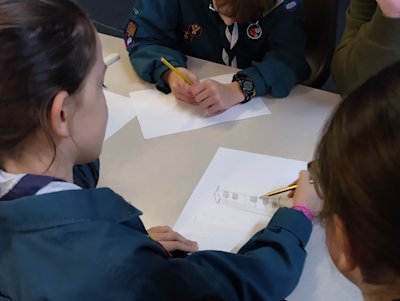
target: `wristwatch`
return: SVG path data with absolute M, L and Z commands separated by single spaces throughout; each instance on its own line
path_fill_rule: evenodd
M 251 99 L 254 95 L 255 90 L 255 86 L 253 82 L 250 77 L 244 74 L 240 73 L 236 73 L 233 77 L 232 82 L 238 82 L 243 93 L 245 97 L 243 101 L 241 102 L 242 104 L 247 102 L 251 100 Z

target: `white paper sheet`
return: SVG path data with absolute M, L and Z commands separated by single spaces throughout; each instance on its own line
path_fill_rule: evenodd
M 269 191 L 286 186 L 297 178 L 299 170 L 307 168 L 305 162 L 222 148 L 220 147 L 197 186 L 187 202 L 174 227 L 174 229 L 188 238 L 198 242 L 200 250 L 212 249 L 235 252 L 255 233 L 266 225 L 277 208 L 276 204 L 287 205 L 290 201 L 284 196 L 273 196 L 265 206 L 257 197 Z M 287 300 L 292 301 L 304 300 L 311 301 L 321 301 L 362 300 L 356 288 L 339 273 L 331 262 L 325 246 L 324 231 L 318 226 L 314 226 L 314 230 L 307 248 L 309 254 L 299 286 Z
M 109 91 L 103 90 L 106 98 L 106 102 L 108 107 L 108 120 L 106 129 L 105 140 L 106 140 L 114 134 L 131 120 L 136 117 L 136 114 L 133 103 L 131 99 Z
M 201 109 L 194 105 L 185 103 L 176 99 L 172 93 L 166 94 L 154 89 L 131 92 L 129 96 L 133 99 L 138 119 L 144 138 L 147 139 L 175 133 L 198 129 L 220 123 L 270 114 L 270 112 L 260 97 L 255 98 L 246 104 L 236 105 L 217 115 L 206 117 Z M 228 74 L 211 78 L 223 83 L 231 82 L 232 74 Z
M 223 148 L 220 147 L 199 183 L 187 202 L 174 227 L 177 231 L 190 238 L 198 241 L 200 249 L 215 249 L 227 251 L 237 251 L 249 238 L 252 234 L 266 225 L 275 211 L 271 208 L 267 207 L 263 214 L 262 200 L 257 200 L 256 205 L 261 204 L 259 213 L 252 212 L 251 200 L 269 191 L 287 186 L 296 179 L 300 170 L 306 168 L 306 162 L 268 156 Z M 229 199 L 243 201 L 242 206 L 233 202 L 229 203 Z M 279 198 L 285 199 L 283 194 L 272 197 L 272 201 Z M 246 211 L 246 204 L 249 205 Z M 237 197 L 233 194 L 237 192 Z

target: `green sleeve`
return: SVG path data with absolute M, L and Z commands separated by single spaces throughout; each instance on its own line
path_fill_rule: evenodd
M 379 71 L 386 66 L 400 59 L 400 19 L 388 18 L 384 16 L 374 0 L 352 0 L 347 12 L 345 31 L 338 47 L 335 52 L 332 63 L 332 75 L 340 93 L 344 96 L 348 94 L 367 79 Z
M 169 69 L 160 61 L 161 55 L 176 67 L 186 67 L 186 56 L 177 47 L 178 43 L 175 31 L 177 27 L 177 21 L 179 18 L 179 4 L 178 0 L 138 0 L 129 17 L 128 24 L 133 21 L 137 28 L 131 45 L 127 45 L 127 48 L 132 66 L 140 77 L 144 80 L 152 83 L 156 83 L 157 88 L 166 93 L 171 92 L 167 84 L 162 80 L 161 75 Z

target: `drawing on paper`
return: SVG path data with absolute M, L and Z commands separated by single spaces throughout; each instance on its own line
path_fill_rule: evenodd
M 214 197 L 217 204 L 225 205 L 233 207 L 237 209 L 243 210 L 254 213 L 265 215 L 272 215 L 281 207 L 289 207 L 292 205 L 292 201 L 287 196 L 287 194 L 282 194 L 276 195 L 266 199 L 262 199 L 257 196 L 239 192 L 235 192 L 222 188 L 218 185 L 214 194 Z

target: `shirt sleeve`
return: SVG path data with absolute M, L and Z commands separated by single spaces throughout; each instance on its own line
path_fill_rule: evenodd
M 253 61 L 250 67 L 243 70 L 242 73 L 250 76 L 255 84 L 257 97 L 269 94 L 275 97 L 286 97 L 290 92 L 293 86 L 307 79 L 310 73 L 310 68 L 305 57 L 305 44 L 306 40 L 303 21 L 304 15 L 303 0 L 286 0 L 271 12 L 268 18 L 274 18 L 274 23 L 270 40 L 270 49 L 267 50 L 263 58 L 260 62 Z
M 157 292 L 151 289 L 151 285 L 144 286 L 142 290 L 154 300 L 163 296 L 169 296 L 169 300 L 227 300 L 231 301 L 262 300 L 281 300 L 291 293 L 297 284 L 301 274 L 306 255 L 305 246 L 308 241 L 312 227 L 310 222 L 301 212 L 291 209 L 285 208 L 278 211 L 265 229 L 259 232 L 236 254 L 214 251 L 206 251 L 196 252 L 183 259 L 171 259 L 153 263 L 153 272 L 150 276 L 154 283 L 159 283 Z
M 378 72 L 385 67 L 400 59 L 400 19 L 390 18 L 385 17 L 377 5 L 375 0 L 352 0 L 347 12 L 345 29 L 340 43 L 335 52 L 332 63 L 332 76 L 341 94 L 345 96 L 371 76 Z
M 119 223 L 104 221 L 87 222 L 68 225 L 55 229 L 57 245 L 52 246 L 51 256 L 55 256 L 54 260 L 47 259 L 50 265 L 57 263 L 57 277 L 48 272 L 47 276 L 58 290 L 53 290 L 54 294 L 65 292 L 63 300 L 157 300 L 171 301 L 182 300 L 244 301 L 257 300 L 280 301 L 290 294 L 299 281 L 306 255 L 305 247 L 311 234 L 312 225 L 303 213 L 289 208 L 281 208 L 275 214 L 266 228 L 254 235 L 236 254 L 219 251 L 198 251 L 184 258 L 173 258 L 156 242 L 146 236 L 146 232 L 137 214 L 130 215 Z M 54 271 L 53 267 L 44 271 Z M 62 279 L 75 279 L 72 282 Z M 63 290 L 59 288 L 61 282 Z
M 144 80 L 152 83 L 156 83 L 157 88 L 166 93 L 170 92 L 169 86 L 162 80 L 161 75 L 169 69 L 159 60 L 161 55 L 176 67 L 186 67 L 186 56 L 177 47 L 178 44 L 175 30 L 180 13 L 179 8 L 179 4 L 177 0 L 139 0 L 130 13 L 124 33 L 125 41 L 132 66 L 140 77 Z M 129 31 L 130 27 L 135 30 Z

